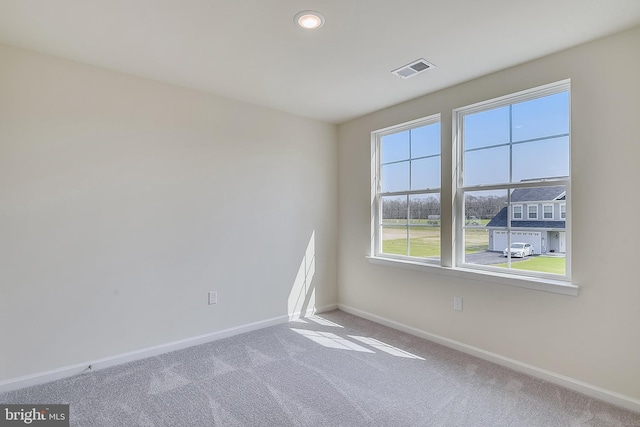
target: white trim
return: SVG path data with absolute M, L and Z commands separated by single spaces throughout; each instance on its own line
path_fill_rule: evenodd
M 490 270 L 488 267 L 466 264 L 470 267 L 446 267 L 435 264 L 428 264 L 423 262 L 410 260 L 408 257 L 405 259 L 396 259 L 379 256 L 367 256 L 368 261 L 373 264 L 386 266 L 403 268 L 454 277 L 501 285 L 513 286 L 532 290 L 543 291 L 571 296 L 578 296 L 579 292 L 579 286 L 567 281 L 523 274 L 521 275 L 504 273 L 500 271 Z
M 474 265 L 464 263 L 464 231 L 465 227 L 464 218 L 464 199 L 466 192 L 475 192 L 491 190 L 508 190 L 508 205 L 511 211 L 511 190 L 533 187 L 543 187 L 559 185 L 564 185 L 568 200 L 570 200 L 570 177 L 552 177 L 516 182 L 512 182 L 513 160 L 510 153 L 509 183 L 478 184 L 470 186 L 464 184 L 464 118 L 469 115 L 497 108 L 541 98 L 552 95 L 566 92 L 569 98 L 568 107 L 569 118 L 571 117 L 571 95 L 570 78 L 562 81 L 545 85 L 515 93 L 457 108 L 452 110 L 452 158 L 454 174 L 452 182 L 453 204 L 453 222 L 452 226 L 453 248 L 453 257 L 452 262 L 446 262 L 447 266 L 451 265 L 466 270 L 481 268 Z M 571 240 L 570 221 L 569 216 L 566 220 L 567 243 L 566 250 L 566 272 L 563 279 L 569 281 L 571 277 Z M 530 217 L 530 209 L 533 205 L 519 200 L 528 207 L 522 211 L 522 220 L 540 220 L 542 214 L 536 201 L 535 218 Z M 546 280 L 550 275 L 524 270 L 521 274 L 530 277 L 535 281 L 539 279 Z M 519 219 L 513 219 L 513 213 L 507 211 L 507 229 L 513 229 L 511 221 Z M 570 136 L 571 124 L 569 120 L 569 157 L 571 150 Z M 508 246 L 512 245 L 508 234 Z M 444 253 L 442 258 L 444 266 L 445 261 Z M 507 264 L 510 270 L 510 259 Z
M 634 411 L 640 412 L 640 400 L 560 374 L 541 368 L 473 346 L 441 336 L 355 308 L 342 304 L 338 304 L 338 309 L 363 318 L 389 327 L 445 346 L 479 358 L 549 382 L 585 395 Z
M 528 204 L 527 207 L 527 220 L 538 220 L 539 208 L 538 204 Z M 536 213 L 535 214 L 535 217 L 531 217 L 532 212 L 533 213 Z M 535 212 L 533 212 L 531 208 L 535 208 Z
M 156 356 L 190 347 L 207 343 L 264 328 L 281 324 L 318 313 L 334 310 L 338 308 L 337 304 L 308 309 L 303 315 L 299 312 L 263 320 L 219 331 L 147 348 L 72 365 L 11 379 L 0 381 L 0 393 L 8 392 L 26 387 L 42 384 L 80 374 L 87 373 L 134 361 Z
M 410 121 L 380 129 L 372 131 L 372 138 L 375 138 L 375 136 L 380 136 L 380 137 L 389 135 L 431 124 L 439 123 L 441 114 L 437 113 L 432 115 L 416 119 Z
M 524 209 L 523 204 L 512 204 L 512 220 L 524 220 Z M 515 215 L 516 213 L 516 209 L 517 207 L 520 208 L 520 213 L 519 211 L 520 217 L 518 218 L 517 219 Z
M 570 87 L 571 79 L 564 80 L 513 93 L 499 97 L 458 108 L 453 109 L 454 116 L 459 112 L 466 114 L 471 114 L 482 111 L 501 107 L 512 104 L 515 102 L 520 103 L 567 91 L 570 91 Z
M 554 206 L 553 204 L 544 203 L 542 206 L 542 220 L 549 220 L 547 219 L 553 220 L 555 219 Z M 551 217 L 549 218 L 545 217 L 545 209 L 546 207 L 550 207 L 551 209 Z
M 381 172 L 382 168 L 381 157 L 381 146 L 383 137 L 415 129 L 421 127 L 430 126 L 436 124 L 441 125 L 441 113 L 436 114 L 380 129 L 371 132 L 371 231 L 370 254 L 382 254 L 382 197 L 402 196 L 407 197 L 407 213 L 410 213 L 409 195 L 418 195 L 437 194 L 441 200 L 441 187 L 416 190 L 411 190 L 411 161 L 414 160 L 409 150 L 409 156 L 406 160 L 409 164 L 409 188 L 401 191 L 393 191 L 385 193 L 381 193 Z M 410 245 L 409 233 L 410 227 L 408 215 L 406 224 L 407 238 L 407 253 L 409 253 Z M 427 157 L 440 157 L 442 160 L 442 150 L 440 150 L 437 155 L 431 155 Z

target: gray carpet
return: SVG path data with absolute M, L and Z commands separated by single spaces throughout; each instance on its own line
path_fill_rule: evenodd
M 310 318 L 123 365 L 0 395 L 0 403 L 70 403 L 71 426 L 409 426 L 597 426 L 640 427 L 640 414 L 616 407 L 447 348 L 339 311 L 335 311 Z

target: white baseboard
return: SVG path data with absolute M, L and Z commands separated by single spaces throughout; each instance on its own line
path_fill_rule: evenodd
M 342 304 L 338 304 L 338 309 L 354 315 L 389 327 L 445 346 L 520 372 L 549 382 L 606 402 L 634 411 L 640 412 L 640 400 L 593 385 L 531 365 L 472 346 L 409 326 L 359 309 Z
M 85 362 L 12 379 L 0 381 L 0 393 L 11 391 L 31 386 L 45 383 L 122 364 L 198 345 L 203 344 L 252 331 L 289 322 L 298 318 L 310 316 L 314 314 L 334 310 L 338 308 L 337 304 L 320 307 L 312 308 L 303 313 L 293 313 L 242 325 L 215 332 L 130 352 Z
M 339 309 L 339 304 L 335 303 L 337 304 L 332 304 L 320 307 L 317 307 L 313 313 L 310 314 L 316 314 L 323 313 Z M 309 310 L 305 316 L 302 317 L 310 316 Z

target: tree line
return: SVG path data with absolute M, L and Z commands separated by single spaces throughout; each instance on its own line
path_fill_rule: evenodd
M 415 219 L 435 220 L 439 218 L 441 209 L 439 196 L 416 196 L 410 197 L 408 202 L 406 197 L 390 198 L 383 199 L 382 212 L 384 219 L 407 219 L 407 215 L 410 214 L 410 218 Z M 495 196 L 476 196 L 467 194 L 465 198 L 465 217 L 470 218 L 474 217 L 478 219 L 492 219 L 500 210 L 506 206 L 507 200 L 506 196 L 501 197 Z

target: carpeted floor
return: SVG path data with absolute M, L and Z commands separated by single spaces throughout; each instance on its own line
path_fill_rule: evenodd
M 488 426 L 575 427 L 640 426 L 640 414 L 616 407 L 447 348 L 339 311 L 320 315 L 131 363 L 0 395 L 0 403 L 70 403 L 71 426 L 270 426 Z

